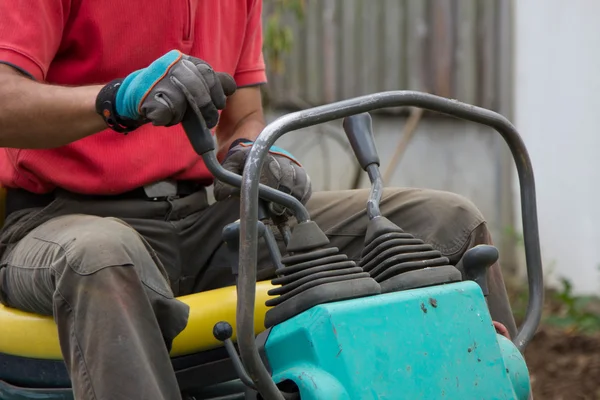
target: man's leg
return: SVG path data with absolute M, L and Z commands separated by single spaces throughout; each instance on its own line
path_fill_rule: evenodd
M 81 215 L 68 215 L 55 218 L 39 226 L 6 252 L 0 265 L 0 300 L 8 306 L 44 315 L 53 315 L 57 324 L 62 352 L 70 374 L 76 398 L 89 400 L 150 399 L 171 400 L 181 398 L 167 349 L 173 338 L 187 325 L 188 307 L 174 299 L 156 256 L 139 234 L 119 220 Z

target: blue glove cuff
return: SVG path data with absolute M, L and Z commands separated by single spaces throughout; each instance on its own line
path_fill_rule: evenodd
M 122 83 L 122 79 L 115 79 L 101 89 L 96 98 L 96 112 L 102 117 L 109 128 L 119 133 L 127 134 L 141 126 L 147 122 L 142 119 L 133 120 L 120 116 L 115 107 L 116 99 L 116 95 Z
M 167 74 L 170 68 L 182 58 L 182 53 L 177 50 L 172 50 L 156 60 L 147 67 L 133 72 L 124 79 L 116 95 L 116 111 L 120 116 L 134 120 L 140 119 L 140 108 L 142 103 L 151 91 Z

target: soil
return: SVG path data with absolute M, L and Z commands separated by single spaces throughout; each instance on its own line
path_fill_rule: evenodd
M 538 332 L 526 349 L 525 356 L 529 368 L 533 390 L 534 399 L 561 400 L 600 399 L 600 334 L 587 335 L 544 326 L 540 328 Z
M 546 289 L 542 322 L 536 334 L 525 350 L 525 357 L 530 374 L 534 400 L 600 400 L 600 297 L 577 297 L 572 294 L 570 285 L 565 280 L 563 288 Z M 507 289 L 518 325 L 521 325 L 527 306 L 527 290 L 522 283 L 507 279 Z

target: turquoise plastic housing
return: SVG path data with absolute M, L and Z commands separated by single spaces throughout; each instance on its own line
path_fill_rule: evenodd
M 481 288 L 471 280 L 458 283 L 405 291 L 316 306 L 273 328 L 265 344 L 265 351 L 274 380 L 279 383 L 289 379 L 299 387 L 302 400 L 383 399 L 527 399 L 530 388 L 529 374 L 524 359 L 513 343 L 496 333 Z

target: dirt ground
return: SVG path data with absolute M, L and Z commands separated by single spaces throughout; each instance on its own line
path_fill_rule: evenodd
M 545 297 L 545 309 L 540 328 L 526 349 L 525 357 L 530 373 L 535 400 L 600 400 L 600 299 L 585 301 L 570 295 L 568 290 L 560 292 L 548 290 Z M 509 287 L 509 295 L 519 311 L 524 312 L 526 301 L 522 291 Z M 521 312 L 521 318 L 517 317 L 517 323 L 523 317 Z
M 554 328 L 542 327 L 526 349 L 525 356 L 530 372 L 535 399 L 561 400 L 600 399 L 600 335 L 587 335 L 567 332 Z

